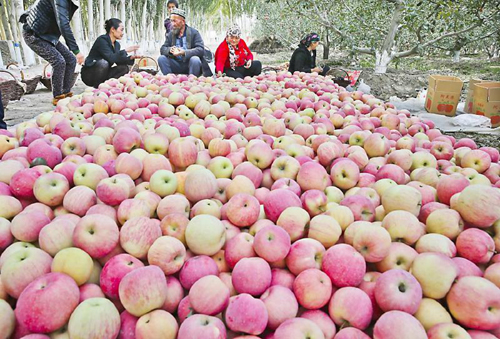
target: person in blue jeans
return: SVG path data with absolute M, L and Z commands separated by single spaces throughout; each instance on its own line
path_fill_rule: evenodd
M 199 32 L 195 29 L 187 25 L 185 21 L 186 15 L 185 11 L 181 9 L 176 8 L 171 11 L 171 30 L 166 36 L 166 40 L 160 50 L 160 56 L 158 59 L 158 63 L 163 74 L 166 75 L 171 73 L 178 74 L 192 74 L 199 77 L 202 73 L 202 62 L 204 54 L 204 42 Z

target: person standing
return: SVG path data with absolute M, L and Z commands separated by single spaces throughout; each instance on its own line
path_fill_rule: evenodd
M 289 65 L 289 71 L 292 73 L 296 71 L 309 73 L 316 72 L 324 76 L 329 70 L 328 65 L 323 68 L 316 66 L 316 50 L 320 42 L 320 38 L 318 34 L 314 33 L 310 33 L 300 41 L 298 48 L 293 52 Z
M 160 56 L 158 59 L 158 63 L 163 74 L 166 75 L 171 73 L 178 74 L 192 74 L 196 76 L 200 76 L 202 72 L 202 61 L 204 54 L 204 42 L 199 32 L 195 29 L 187 25 L 185 21 L 186 15 L 185 10 L 174 8 L 171 13 L 171 19 L 172 29 L 166 36 L 166 40 L 160 50 Z
M 165 18 L 164 25 L 166 30 L 166 34 L 168 34 L 171 30 L 171 26 L 172 26 L 170 18 L 170 13 L 171 15 L 172 10 L 179 7 L 178 2 L 177 0 L 168 0 L 167 3 L 167 10 L 169 14 L 169 16 L 166 20 Z
M 21 16 L 20 21 L 23 25 L 23 37 L 27 45 L 37 54 L 51 64 L 52 68 L 52 80 L 53 104 L 56 105 L 59 100 L 73 95 L 71 89 L 74 83 L 74 74 L 76 63 L 83 64 L 85 57 L 81 52 L 77 44 L 70 26 L 70 22 L 75 12 L 78 8 L 75 0 L 37 0 L 32 7 Z M 63 45 L 58 39 L 63 36 L 67 46 Z
M 261 61 L 254 60 L 253 55 L 245 42 L 241 37 L 241 30 L 238 25 L 235 24 L 226 31 L 226 38 L 218 47 L 215 54 L 215 67 L 218 76 L 222 76 L 223 73 L 230 77 L 237 78 L 243 78 L 246 76 L 255 76 L 260 74 L 262 69 Z
M 87 86 L 97 87 L 105 81 L 111 78 L 118 78 L 129 72 L 129 65 L 134 65 L 134 60 L 141 57 L 127 54 L 138 50 L 139 46 L 131 46 L 123 50 L 120 49 L 120 44 L 117 40 L 121 40 L 124 34 L 124 25 L 118 18 L 111 18 L 105 22 L 105 27 L 106 33 L 98 37 L 92 47 L 82 69 L 82 80 Z

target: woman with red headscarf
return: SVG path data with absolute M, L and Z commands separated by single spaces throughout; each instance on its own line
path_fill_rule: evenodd
M 239 78 L 243 78 L 246 76 L 255 76 L 261 74 L 262 66 L 260 62 L 261 61 L 253 60 L 253 55 L 243 39 L 241 39 L 241 31 L 238 25 L 233 25 L 226 33 L 226 38 L 218 47 L 215 54 L 215 66 L 217 75 L 221 77 L 224 72 L 228 77 Z

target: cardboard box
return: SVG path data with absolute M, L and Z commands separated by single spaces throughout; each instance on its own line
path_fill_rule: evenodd
M 429 78 L 429 87 L 428 87 L 426 103 L 425 107 L 428 112 L 441 114 L 449 116 L 455 116 L 457 106 L 460 99 L 461 92 L 463 85 L 463 81 L 456 77 L 437 75 L 430 75 Z
M 485 116 L 490 118 L 492 123 L 492 127 L 496 127 L 500 126 L 500 82 L 484 82 L 475 85 L 474 92 L 474 109 L 473 113 Z
M 479 83 L 483 82 L 483 80 L 477 79 L 470 79 L 469 84 L 468 90 L 464 107 L 464 112 L 469 113 L 473 113 L 474 109 L 473 105 L 474 103 L 474 95 L 473 97 L 475 85 Z

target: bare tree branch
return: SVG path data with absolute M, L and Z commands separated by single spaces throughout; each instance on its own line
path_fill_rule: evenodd
M 432 40 L 422 43 L 417 44 L 412 48 L 406 51 L 401 52 L 395 54 L 395 57 L 398 58 L 403 57 L 407 57 L 416 54 L 419 48 L 424 48 L 430 45 L 432 45 L 439 41 L 448 37 L 450 37 L 465 33 L 470 31 L 480 26 L 481 23 L 475 23 L 475 24 L 459 31 L 446 33 Z
M 331 29 L 340 36 L 349 41 L 353 42 L 352 38 L 340 30 L 328 20 L 325 16 L 324 12 L 320 10 L 316 3 L 317 2 L 313 2 L 314 7 L 314 11 L 309 10 L 308 13 L 316 17 L 322 24 Z M 363 48 L 356 46 L 353 43 L 352 49 L 360 53 L 366 54 L 375 55 L 375 50 L 370 48 Z
M 480 40 L 485 39 L 495 34 L 500 32 L 500 28 L 499 28 L 496 30 L 491 32 L 477 38 L 476 39 L 476 40 Z
M 382 30 L 378 28 L 373 28 L 375 27 L 366 24 L 362 18 L 361 18 L 346 4 L 344 0 L 340 0 L 342 4 L 349 12 L 354 18 L 355 19 L 365 27 L 371 30 L 374 30 L 378 32 L 382 35 L 384 35 L 387 33 Z

